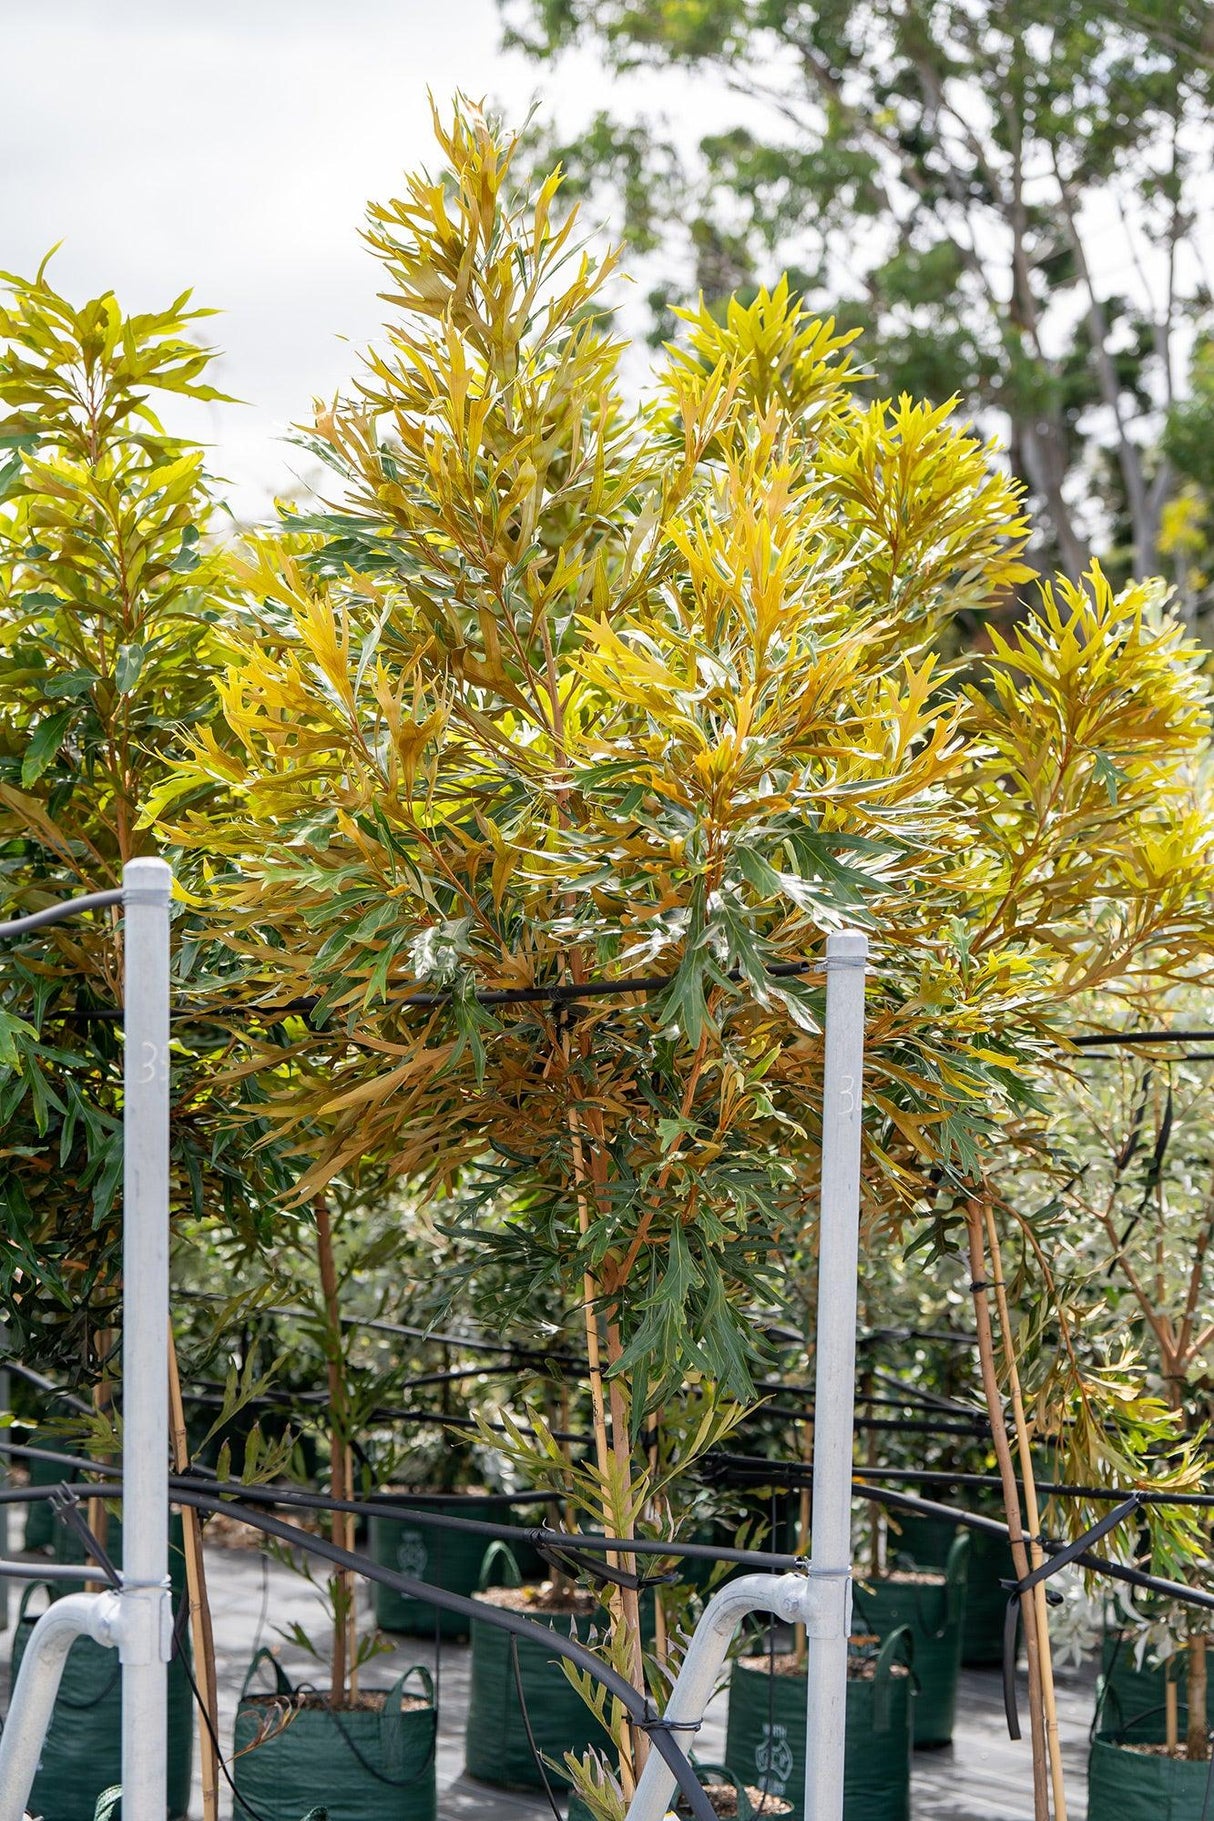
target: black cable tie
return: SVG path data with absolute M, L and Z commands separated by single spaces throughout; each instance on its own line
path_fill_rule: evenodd
M 79 1510 L 77 1494 L 69 1485 L 63 1485 L 54 1489 L 49 1496 L 49 1502 L 54 1512 L 63 1518 L 75 1532 L 85 1547 L 86 1552 L 97 1564 L 101 1574 L 113 1589 L 121 1590 L 122 1580 L 118 1570 Z
M 985 1291 L 991 1288 L 992 1284 L 988 1281 L 984 1280 L 975 1280 L 970 1282 L 969 1289 L 972 1294 L 977 1294 Z
M 680 1732 L 698 1733 L 702 1729 L 703 1721 L 679 1721 L 663 1716 L 658 1716 L 651 1719 L 632 1721 L 633 1726 L 647 1733 L 662 1732 L 669 1734 Z
M 1015 1674 L 1016 1627 L 1023 1597 L 1082 1555 L 1127 1517 L 1142 1507 L 1141 1493 L 1134 1492 L 1075 1540 L 1059 1550 L 1021 1580 L 1001 1579 L 1000 1583 L 1010 1594 L 1004 1622 L 1002 1675 L 1005 1713 L 1010 1740 L 1018 1740 L 1022 1737 L 1018 1717 Z M 1052 1604 L 1061 1604 L 1061 1595 L 1046 1590 L 1047 1601 Z M 1040 1548 L 1049 1547 L 1047 1540 L 1041 1536 L 1027 1540 Z

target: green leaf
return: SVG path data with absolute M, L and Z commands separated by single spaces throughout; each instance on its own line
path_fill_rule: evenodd
M 129 695 L 136 685 L 146 657 L 146 648 L 138 643 L 120 645 L 115 670 L 115 682 L 120 695 Z
M 201 560 L 194 547 L 200 538 L 197 526 L 189 525 L 183 529 L 180 547 L 176 556 L 169 565 L 170 570 L 176 573 L 189 573 L 198 568 Z
M 77 669 L 47 679 L 42 686 L 44 695 L 56 699 L 65 697 L 75 699 L 88 693 L 99 679 L 95 672 L 87 669 Z
M 23 788 L 29 789 L 43 774 L 55 759 L 76 711 L 69 706 L 44 719 L 34 733 L 22 762 L 21 781 Z

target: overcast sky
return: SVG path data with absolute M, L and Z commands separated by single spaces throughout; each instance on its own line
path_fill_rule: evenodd
M 427 87 L 445 104 L 456 89 L 498 98 L 521 124 L 544 72 L 498 51 L 499 30 L 494 0 L 97 0 L 18 0 L 4 10 L 6 72 L 0 105 L 0 268 L 29 273 L 54 241 L 63 240 L 51 276 L 74 301 L 112 287 L 127 310 L 159 306 L 190 285 L 199 301 L 223 309 L 210 335 L 225 350 L 218 382 L 250 407 L 213 407 L 193 431 L 216 445 L 212 466 L 233 481 L 239 506 L 250 511 L 286 485 L 305 457 L 276 443 L 288 423 L 307 414 L 311 397 L 333 393 L 380 322 L 375 264 L 358 239 L 366 199 L 399 193 L 401 171 L 432 157 Z M 594 66 L 588 60 L 562 76 L 561 113 L 597 102 Z

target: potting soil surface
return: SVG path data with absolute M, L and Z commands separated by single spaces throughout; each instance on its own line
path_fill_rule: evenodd
M 912 1821 L 1032 1821 L 1031 1766 L 1023 1670 L 1018 1677 L 1023 1740 L 1014 1744 L 1006 1734 L 999 1669 L 962 1670 L 954 1741 L 951 1746 L 915 1752 L 912 1785 Z M 292 1682 L 317 1685 L 324 1679 L 322 1666 L 282 1633 L 297 1624 L 323 1648 L 326 1630 L 318 1594 L 304 1579 L 257 1548 L 207 1547 L 207 1567 L 217 1658 L 222 1740 L 230 1741 L 237 1700 L 250 1660 L 261 1644 L 273 1646 Z M 552 1821 L 552 1812 L 543 1794 L 503 1792 L 473 1781 L 464 1774 L 464 1724 L 469 1688 L 469 1647 L 462 1643 L 444 1643 L 437 1659 L 434 1640 L 394 1639 L 392 1650 L 363 1668 L 365 1687 L 388 1687 L 409 1664 L 422 1663 L 437 1673 L 440 1722 L 437 1757 L 438 1821 Z M 1094 1699 L 1095 1668 L 1057 1673 L 1059 1715 L 1071 1821 L 1085 1821 L 1087 1740 Z M 723 1694 L 714 1701 L 695 1745 L 703 1761 L 720 1763 L 724 1751 L 726 1702 Z M 1 1645 L 4 1707 L 7 1711 L 9 1639 Z M 221 1785 L 221 1816 L 230 1821 L 231 1794 Z M 196 1752 L 193 1818 L 201 1815 Z M 371 1626 L 369 1588 L 361 1590 L 365 1625 Z M 9 1588 L 10 1623 L 20 1595 Z M 14 1521 L 10 1549 L 16 1555 L 20 1534 Z

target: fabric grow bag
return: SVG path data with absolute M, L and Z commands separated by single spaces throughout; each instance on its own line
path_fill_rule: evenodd
M 370 1549 L 377 1563 L 469 1598 L 477 1589 L 486 1546 L 483 1535 L 409 1523 L 407 1519 L 376 1515 L 370 1522 Z M 461 1615 L 439 1609 L 430 1602 L 412 1598 L 376 1582 L 374 1592 L 374 1613 L 377 1625 L 384 1630 L 411 1636 L 463 1638 L 468 1635 L 469 1621 Z M 407 1502 L 441 1515 L 507 1525 L 513 1522 L 513 1508 L 508 1499 L 487 1495 L 418 1495 Z M 522 1572 L 539 1572 L 539 1557 L 521 1542 L 514 1551 Z
M 1010 1546 L 1006 1540 L 982 1531 L 970 1531 L 961 1655 L 962 1664 L 973 1666 L 1000 1664 L 1003 1656 L 1003 1636 L 1008 1594 L 1001 1582 L 1017 1579 Z M 892 1558 L 923 1566 L 946 1567 L 950 1548 L 961 1528 L 942 1520 L 894 1513 L 901 1534 L 889 1536 L 889 1548 Z
M 572 1787 L 562 1765 L 566 1753 L 610 1749 L 610 1736 L 564 1674 L 559 1657 L 539 1643 L 514 1637 L 487 1621 L 471 1622 L 471 1678 L 466 1730 L 466 1767 L 469 1775 L 499 1788 L 542 1789 L 545 1782 L 528 1737 L 528 1724 L 553 1788 Z M 511 1549 L 497 1541 L 485 1553 L 479 1582 L 481 1591 L 490 1585 L 493 1574 L 502 1572 L 506 1585 L 519 1587 L 523 1580 Z M 584 1644 L 595 1622 L 591 1616 L 529 1612 L 525 1615 Z
M 121 1778 L 121 1666 L 117 1650 L 83 1637 L 71 1644 L 29 1800 L 29 1812 L 47 1821 L 93 1821 L 98 1798 Z M 168 1742 L 167 1815 L 175 1818 L 187 1815 L 191 1791 L 193 1728 L 192 1694 L 180 1652 L 189 1648 L 182 1640 L 185 1614 L 182 1610 L 168 1675 Z M 37 1617 L 28 1607 L 39 1589 L 55 1595 L 51 1584 L 31 1583 L 23 1593 L 12 1643 L 11 1672 L 15 1680 Z
M 914 1681 L 910 1673 L 894 1674 L 895 1665 L 908 1665 L 914 1646 L 909 1628 L 901 1627 L 887 1635 L 877 1654 L 873 1679 L 849 1679 L 846 1692 L 844 1821 L 909 1821 Z M 736 1660 L 731 1669 L 725 1759 L 746 1782 L 791 1802 L 791 1821 L 802 1821 L 805 1795 L 807 1674 L 771 1675 L 766 1654 Z
M 27 1552 L 41 1551 L 51 1546 L 55 1531 L 55 1522 L 49 1500 L 42 1500 L 26 1505 L 24 1548 Z M 72 1481 L 77 1477 L 71 1468 L 30 1455 L 25 1460 L 31 1486 L 53 1486 Z M 38 1427 L 27 1436 L 25 1445 L 34 1450 L 45 1449 L 50 1452 L 73 1452 L 61 1436 Z
M 1135 1751 L 1106 1738 L 1097 1737 L 1092 1741 L 1088 1769 L 1088 1821 L 1206 1821 L 1214 1812 L 1214 1771 L 1209 1763 L 1194 1763 Z
M 853 1595 L 853 1629 L 884 1639 L 904 1625 L 912 1634 L 917 1695 L 914 1704 L 913 1733 L 915 1747 L 950 1743 L 954 1724 L 961 1651 L 969 1538 L 963 1531 L 953 1541 L 940 1580 L 927 1583 L 885 1579 L 855 1583 Z
M 1140 1668 L 1136 1663 L 1133 1639 L 1116 1632 L 1106 1632 L 1102 1646 L 1101 1674 L 1098 1682 L 1095 1732 L 1116 1742 L 1162 1742 L 1166 1735 L 1166 1688 L 1169 1672 L 1177 1687 L 1179 1731 L 1183 1738 L 1188 1720 L 1186 1652 L 1182 1649 L 1170 1663 L 1151 1664 L 1145 1657 Z M 1214 1674 L 1207 1685 L 1207 1725 L 1214 1724 Z M 1214 1821 L 1214 1798 L 1211 1799 L 1211 1821 Z
M 318 1804 L 332 1821 L 434 1821 L 436 1806 L 435 1756 L 437 1724 L 431 1676 L 422 1665 L 408 1669 L 388 1690 L 370 1691 L 383 1695 L 382 1706 L 339 1711 L 297 1704 L 299 1695 L 270 1651 L 263 1647 L 253 1659 L 243 1685 L 235 1720 L 233 1765 L 238 1817 L 243 1803 L 266 1821 L 298 1821 Z M 276 1679 L 272 1695 L 250 1694 L 251 1681 L 262 1663 L 269 1663 Z M 401 1704 L 411 1677 L 418 1676 L 426 1706 L 405 1708 Z

